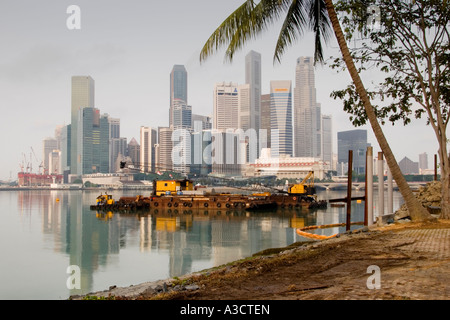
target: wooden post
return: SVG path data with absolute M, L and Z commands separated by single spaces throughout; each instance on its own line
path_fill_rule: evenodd
M 367 147 L 366 160 L 366 171 L 365 194 L 365 203 L 367 212 L 366 213 L 364 222 L 365 226 L 371 226 L 374 220 L 373 217 L 373 147 Z
M 388 192 L 387 211 L 388 211 L 387 214 L 391 214 L 394 213 L 393 210 L 393 176 L 388 166 L 387 171 L 387 178 Z
M 349 150 L 348 161 L 348 173 L 347 194 L 347 204 L 346 225 L 346 231 L 350 231 L 351 219 L 351 203 L 352 199 L 351 198 L 352 180 L 353 152 L 352 150 Z
M 378 156 L 378 204 L 379 208 L 378 209 L 378 216 L 380 217 L 384 215 L 384 172 L 383 153 L 379 151 Z
M 435 154 L 434 157 L 434 181 L 437 181 L 437 154 Z

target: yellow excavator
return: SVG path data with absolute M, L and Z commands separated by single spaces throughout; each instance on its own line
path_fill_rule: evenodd
M 97 205 L 111 205 L 115 203 L 114 198 L 113 200 L 112 195 L 109 195 L 105 193 L 105 195 L 101 194 L 101 195 L 97 197 L 97 202 L 96 200 Z

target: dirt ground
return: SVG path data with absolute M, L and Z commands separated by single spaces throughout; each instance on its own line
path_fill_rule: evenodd
M 395 223 L 379 227 L 361 229 L 326 240 L 315 240 L 294 244 L 288 247 L 266 250 L 252 257 L 223 266 L 183 277 L 122 288 L 112 287 L 108 290 L 88 295 L 90 299 L 105 298 L 119 300 L 296 300 L 370 300 L 374 299 L 391 300 L 450 300 L 450 220 L 438 220 L 437 222 L 417 223 Z M 86 296 L 71 298 L 86 300 Z
M 450 221 L 440 220 L 436 223 L 398 223 L 362 232 L 347 234 L 328 240 L 310 242 L 305 245 L 282 249 L 280 253 L 267 256 L 262 255 L 184 279 L 184 284 L 195 285 L 195 290 L 168 291 L 157 295 L 140 295 L 137 299 L 190 300 L 286 300 L 297 299 L 308 300 L 379 299 L 390 300 L 403 299 L 437 300 L 450 299 Z

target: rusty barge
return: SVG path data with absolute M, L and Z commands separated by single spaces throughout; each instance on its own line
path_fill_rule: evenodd
M 187 179 L 181 180 L 155 180 L 153 183 L 153 193 L 148 197 L 138 195 L 134 197 L 121 197 L 116 201 L 108 194 L 98 196 L 96 204 L 90 206 L 91 210 L 118 211 L 132 211 L 154 209 L 181 209 L 236 210 L 249 210 L 247 211 L 275 208 L 327 208 L 327 201 L 318 201 L 314 193 L 314 187 L 305 185 L 306 177 L 300 184 L 292 185 L 284 192 L 267 192 L 247 194 L 217 193 L 213 191 L 209 192 L 205 190 L 196 190 L 192 181 Z

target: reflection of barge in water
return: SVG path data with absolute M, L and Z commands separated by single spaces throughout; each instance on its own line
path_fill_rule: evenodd
M 134 197 L 122 197 L 116 201 L 108 194 L 97 196 L 97 203 L 91 206 L 91 210 L 119 211 L 124 210 L 128 211 L 141 210 L 153 208 L 172 209 L 213 209 L 217 210 L 224 209 L 251 210 L 256 210 L 280 207 L 281 208 L 324 208 L 328 205 L 326 201 L 317 201 L 314 193 L 314 187 L 305 185 L 308 176 L 301 183 L 290 186 L 286 192 L 278 192 L 274 193 L 266 192 L 249 194 L 251 195 L 225 193 L 207 192 L 204 190 L 194 190 L 194 186 L 191 180 L 155 180 L 153 183 L 153 194 L 149 197 L 145 197 L 141 195 Z

